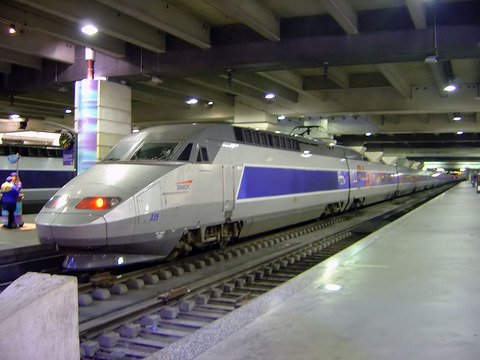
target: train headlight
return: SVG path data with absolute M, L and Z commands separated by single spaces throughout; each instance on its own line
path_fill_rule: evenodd
M 51 208 L 56 209 L 60 208 L 67 204 L 69 197 L 65 195 L 60 195 L 62 196 L 54 196 L 46 205 L 47 208 Z
M 116 197 L 87 197 L 80 201 L 75 207 L 77 209 L 81 209 L 100 210 L 113 208 L 115 206 L 119 203 L 121 199 Z

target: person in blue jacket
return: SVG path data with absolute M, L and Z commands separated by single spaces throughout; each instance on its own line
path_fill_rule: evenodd
M 4 227 L 11 229 L 13 229 L 17 227 L 14 221 L 14 213 L 16 209 L 16 205 L 17 199 L 20 193 L 20 187 L 18 183 L 14 183 L 12 176 L 10 176 L 6 178 L 6 181 L 1 185 L 2 201 L 2 205 L 4 210 L 8 211 L 8 224 Z

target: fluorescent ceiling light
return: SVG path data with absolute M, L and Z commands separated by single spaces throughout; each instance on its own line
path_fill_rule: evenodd
M 197 104 L 198 102 L 199 101 L 195 98 L 191 98 L 187 100 L 186 103 L 186 104 L 191 105 Z
M 93 35 L 97 33 L 98 32 L 98 28 L 91 24 L 90 24 L 83 26 L 81 29 L 82 32 L 88 35 Z
M 455 91 L 458 88 L 453 84 L 447 84 L 449 85 L 445 86 L 443 90 L 449 92 Z
M 8 143 L 13 141 L 18 143 L 20 140 L 23 145 L 44 145 L 59 146 L 60 133 L 41 132 L 31 131 L 21 131 L 19 132 L 0 133 L 0 143 Z
M 426 57 L 424 61 L 426 63 L 437 63 L 438 61 L 438 57 L 435 55 L 430 55 Z

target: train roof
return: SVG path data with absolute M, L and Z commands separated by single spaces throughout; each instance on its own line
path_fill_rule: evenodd
M 328 143 L 324 141 L 301 136 L 266 130 L 259 130 L 247 127 L 224 123 L 188 123 L 184 124 L 176 124 L 160 125 L 144 129 L 134 134 L 129 135 L 119 141 L 103 160 L 126 160 L 142 142 L 174 142 L 178 145 L 182 142 L 201 142 L 205 140 L 216 140 L 220 141 L 242 143 L 255 146 L 276 148 L 281 150 L 298 151 L 307 151 L 316 154 L 338 157 L 346 157 L 350 159 L 363 160 L 363 156 L 354 150 Z M 181 147 L 172 146 L 168 154 L 180 156 Z M 166 157 L 159 160 L 168 160 Z

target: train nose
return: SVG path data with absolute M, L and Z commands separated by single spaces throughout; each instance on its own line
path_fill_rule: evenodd
M 107 245 L 107 228 L 105 220 L 102 216 L 91 214 L 66 214 L 50 212 L 40 212 L 35 220 L 39 239 L 41 243 L 49 245 L 57 245 L 65 247 L 73 247 L 80 246 L 87 249 L 101 247 Z

